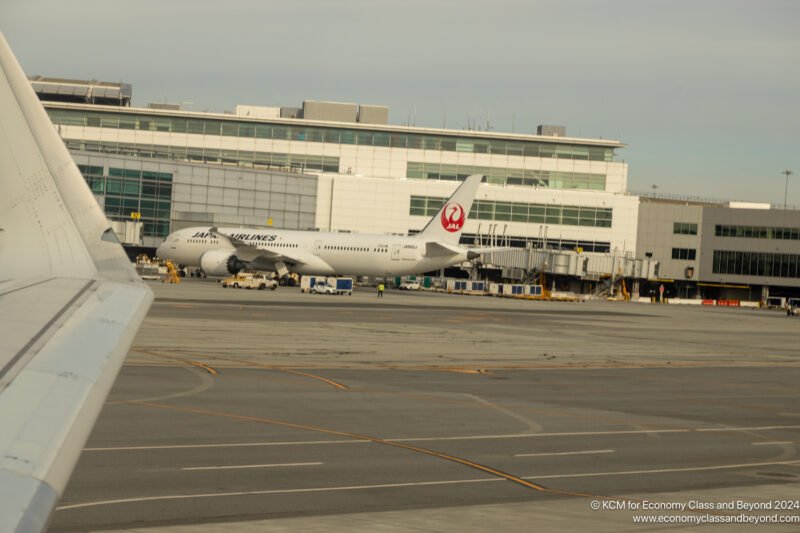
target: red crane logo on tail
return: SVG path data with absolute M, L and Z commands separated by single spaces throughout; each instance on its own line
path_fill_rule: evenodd
M 457 232 L 463 227 L 466 217 L 464 208 L 459 203 L 451 202 L 444 206 L 441 213 L 441 223 L 444 229 L 450 232 Z

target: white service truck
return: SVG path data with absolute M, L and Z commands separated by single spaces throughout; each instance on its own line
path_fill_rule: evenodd
M 301 283 L 301 292 L 312 292 L 318 294 L 343 294 L 352 295 L 353 287 L 353 278 L 337 277 L 303 276 Z

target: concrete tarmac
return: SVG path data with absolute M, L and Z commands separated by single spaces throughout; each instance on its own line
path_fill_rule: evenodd
M 592 303 L 533 302 L 441 294 L 388 292 L 382 300 L 367 288 L 348 296 L 307 295 L 286 287 L 273 292 L 223 289 L 211 282 L 190 280 L 177 286 L 154 285 L 157 298 L 95 428 L 51 524 L 51 531 L 154 528 L 158 531 L 287 531 L 291 530 L 472 531 L 503 529 L 634 531 L 681 527 L 691 530 L 711 522 L 739 528 L 788 531 L 800 528 L 800 463 L 799 321 L 777 312 L 604 302 Z M 646 515 L 662 524 L 634 523 Z

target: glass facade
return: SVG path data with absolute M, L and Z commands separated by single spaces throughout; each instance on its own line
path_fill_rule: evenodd
M 612 208 L 543 204 L 536 204 L 482 200 L 475 200 L 469 214 L 470 218 L 480 220 L 508 221 L 525 223 L 601 227 L 610 228 L 612 223 Z M 446 198 L 436 197 L 412 196 L 410 203 L 410 214 L 430 217 L 436 214 L 444 204 Z
M 697 235 L 698 224 L 694 223 L 674 222 L 673 234 L 693 235 Z
M 147 236 L 165 237 L 169 234 L 173 175 L 169 173 L 117 168 L 109 168 L 107 175 L 102 166 L 77 165 L 94 194 L 104 197 L 104 207 L 107 217 L 112 220 L 131 220 L 131 213 L 139 213 L 142 224 L 142 235 Z
M 672 259 L 677 260 L 696 260 L 696 249 L 676 248 L 672 248 Z
M 800 255 L 795 254 L 750 252 L 714 250 L 712 273 L 719 274 L 728 274 L 750 276 L 786 278 L 800 278 Z
M 553 250 L 568 250 L 572 251 L 578 248 L 585 252 L 608 253 L 610 250 L 610 242 L 567 239 L 549 239 L 533 238 L 521 236 L 511 236 L 505 235 L 501 237 L 489 235 L 462 234 L 460 241 L 461 244 L 471 246 L 479 244 L 482 246 L 507 246 L 517 248 L 524 248 L 530 246 L 534 248 L 543 248 Z
M 367 127 L 348 128 L 337 125 L 329 126 L 259 122 L 247 120 L 233 120 L 192 118 L 152 115 L 143 110 L 98 111 L 78 109 L 57 109 L 51 104 L 46 108 L 53 124 L 208 135 L 245 138 L 287 140 L 324 143 L 456 152 L 494 154 L 516 156 L 599 161 L 613 161 L 614 147 L 551 142 L 484 139 L 464 136 L 371 130 Z
M 794 240 L 800 240 L 800 228 L 771 227 L 751 226 L 725 225 L 715 225 L 715 235 L 723 237 L 735 237 L 744 238 L 767 239 Z
M 201 163 L 224 164 L 252 168 L 259 168 L 289 171 L 299 171 L 308 170 L 337 172 L 339 167 L 339 157 L 317 156 L 312 155 L 212 149 L 208 148 L 109 142 L 89 142 L 73 140 L 65 140 L 68 149 L 74 150 L 148 158 L 158 158 Z
M 607 177 L 603 174 L 596 174 L 535 170 L 478 166 L 472 165 L 457 165 L 408 161 L 407 166 L 407 177 L 413 179 L 421 179 L 455 181 L 462 181 L 472 174 L 482 174 L 486 176 L 489 183 L 507 185 L 518 185 L 547 188 L 562 189 L 605 190 Z

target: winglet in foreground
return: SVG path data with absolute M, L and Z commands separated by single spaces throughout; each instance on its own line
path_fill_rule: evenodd
M 107 220 L 50 121 L 4 38 L 0 33 L 0 531 L 43 531 L 63 490 L 136 333 L 152 301 L 152 292 L 139 280 L 109 226 Z

